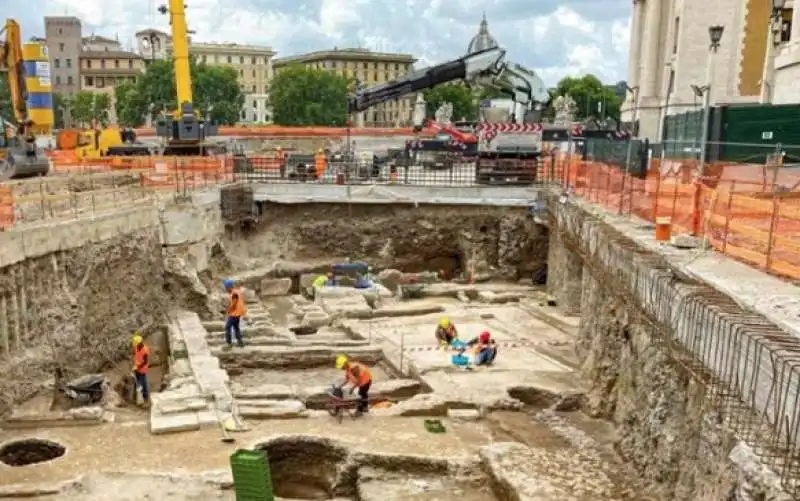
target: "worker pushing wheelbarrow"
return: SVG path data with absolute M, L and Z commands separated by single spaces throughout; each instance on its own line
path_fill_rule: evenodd
M 372 381 L 371 372 L 368 367 L 358 362 L 349 359 L 344 355 L 338 355 L 336 361 L 336 368 L 345 372 L 345 377 L 343 382 L 339 384 L 332 384 L 328 392 L 330 399 L 327 410 L 340 423 L 346 413 L 354 419 L 368 412 L 371 403 L 382 402 L 388 402 L 385 398 L 372 399 L 368 396 Z M 350 396 L 358 390 L 358 397 Z

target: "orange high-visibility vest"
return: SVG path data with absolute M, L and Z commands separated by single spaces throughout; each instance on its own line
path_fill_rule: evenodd
M 346 376 L 349 382 L 356 386 L 362 386 L 372 381 L 371 371 L 365 366 L 357 362 L 350 362 L 349 366 L 346 371 Z M 358 378 L 352 373 L 353 369 L 358 369 Z
M 141 349 L 135 348 L 134 353 L 134 364 L 136 368 L 136 371 L 142 374 L 147 374 L 149 367 L 149 360 L 150 350 L 146 345 L 142 345 Z
M 321 178 L 324 174 L 326 167 L 326 157 L 324 153 L 317 153 L 314 158 L 315 166 L 315 172 L 317 178 Z
M 229 305 L 227 311 L 228 315 L 233 317 L 237 317 L 241 318 L 245 315 L 247 311 L 243 295 L 241 289 L 237 288 L 232 290 L 229 294 Z

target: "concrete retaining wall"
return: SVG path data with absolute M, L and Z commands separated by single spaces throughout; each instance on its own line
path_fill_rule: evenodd
M 726 428 L 720 425 L 735 412 L 742 416 L 744 412 L 731 406 L 734 399 L 721 399 L 722 392 L 733 393 L 774 420 L 784 417 L 787 426 L 794 424 L 797 378 L 778 379 L 783 367 L 781 355 L 770 357 L 764 333 L 792 339 L 758 314 L 743 311 L 734 300 L 689 277 L 658 254 L 645 249 L 614 227 L 618 220 L 576 201 L 561 202 L 550 200 L 551 222 L 549 289 L 567 309 L 579 309 L 582 316 L 579 350 L 584 359 L 583 370 L 592 387 L 586 402 L 589 412 L 613 420 L 621 433 L 617 450 L 647 479 L 660 483 L 668 498 L 677 500 L 726 499 L 731 493 L 748 491 L 748 496 L 734 499 L 758 499 L 759 492 L 780 500 L 776 477 L 762 473 L 754 454 L 731 454 L 748 448 L 736 439 L 735 434 L 753 433 L 758 440 L 769 440 L 770 428 L 750 429 L 747 421 L 737 421 Z M 733 382 L 732 389 L 719 384 L 700 384 L 697 377 L 706 366 L 723 382 Z M 780 408 L 775 402 L 779 394 L 788 405 Z M 575 294 L 574 283 L 580 283 L 580 294 Z M 777 391 L 770 396 L 771 383 Z

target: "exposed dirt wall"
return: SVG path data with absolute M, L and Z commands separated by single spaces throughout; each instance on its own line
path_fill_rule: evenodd
M 3 358 L 0 380 L 0 415 L 12 404 L 32 396 L 52 377 L 56 363 L 67 369 L 69 375 L 97 370 L 126 356 L 133 330 L 154 328 L 162 319 L 167 303 L 162 284 L 163 266 L 158 230 L 154 227 L 100 243 L 25 261 L 0 270 L 0 333 L 8 342 L 8 352 L 0 354 Z M 0 353 L 6 350 L 0 345 Z
M 395 267 L 410 271 L 437 271 L 455 266 L 477 273 L 491 273 L 512 278 L 529 278 L 544 266 L 547 256 L 547 229 L 534 222 L 524 209 L 462 206 L 445 206 L 313 204 L 292 205 L 264 204 L 260 221 L 255 229 L 245 234 L 237 234 L 226 243 L 227 251 L 241 260 L 253 259 L 263 263 L 280 260 L 305 260 L 343 258 L 367 261 L 375 267 Z

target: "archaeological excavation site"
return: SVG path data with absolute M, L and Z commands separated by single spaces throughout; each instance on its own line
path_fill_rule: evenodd
M 761 312 L 737 285 L 747 282 L 749 298 L 791 293 L 791 286 L 724 258 L 654 242 L 652 229 L 547 187 L 497 188 L 491 198 L 475 189 L 419 189 L 413 199 L 332 185 L 312 195 L 249 184 L 233 184 L 76 219 L 34 222 L 0 233 L 0 357 L 0 498 L 64 501 L 117 500 L 245 500 L 244 491 L 260 484 L 279 500 L 398 501 L 745 501 L 798 499 L 797 406 L 798 372 L 758 347 L 791 328 L 776 310 Z M 148 402 L 133 382 L 134 334 L 149 348 Z M 247 308 L 240 321 L 242 345 L 225 340 L 232 284 Z M 349 366 L 371 376 L 366 410 L 361 408 L 360 390 L 340 389 Z M 455 337 L 436 338 L 440 328 Z

